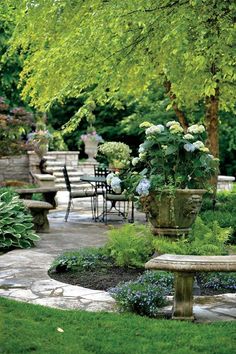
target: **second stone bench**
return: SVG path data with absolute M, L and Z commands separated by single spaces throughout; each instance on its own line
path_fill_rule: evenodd
M 162 270 L 174 272 L 175 276 L 174 288 L 175 288 L 173 309 L 172 316 L 173 319 L 188 320 L 194 320 L 193 307 L 193 285 L 194 277 L 196 272 L 236 272 L 236 255 L 218 256 L 198 256 L 165 254 L 152 259 L 145 264 L 145 269 L 158 270 Z

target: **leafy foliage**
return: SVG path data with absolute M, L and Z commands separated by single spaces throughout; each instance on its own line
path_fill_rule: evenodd
M 0 248 L 6 250 L 13 248 L 29 248 L 33 246 L 35 241 L 39 240 L 39 237 L 34 233 L 33 228 L 32 217 L 21 202 L 17 195 L 12 191 L 8 189 L 2 188 L 0 190 Z
M 204 273 L 200 273 L 197 275 L 197 279 L 202 288 L 206 288 L 225 291 L 227 288 L 227 290 L 236 291 L 236 274 L 234 273 L 213 272 L 208 274 Z
M 108 2 L 100 0 L 72 2 L 68 0 L 60 1 L 37 1 L 30 4 L 26 1 L 14 1 L 17 10 L 19 10 L 14 38 L 15 45 L 21 46 L 28 53 L 22 75 L 22 79 L 31 74 L 24 89 L 24 95 L 31 97 L 33 104 L 43 107 L 57 98 L 68 96 L 75 97 L 85 88 L 90 88 L 90 93 L 101 101 L 111 98 L 119 105 L 119 93 L 122 92 L 142 95 L 147 88 L 149 82 L 171 80 L 173 93 L 180 104 L 193 105 L 203 97 L 214 95 L 219 81 L 221 85 L 221 103 L 224 108 L 233 107 L 234 55 L 233 45 L 235 40 L 234 18 L 235 2 L 195 1 L 190 0 L 183 3 L 170 1 L 158 2 L 140 0 L 136 3 L 131 0 L 124 3 L 113 0 Z M 211 72 L 213 63 L 216 67 L 216 73 Z M 27 12 L 21 10 L 27 5 Z
M 0 4 L 0 96 L 3 96 L 7 98 L 7 102 L 12 106 L 19 105 L 23 104 L 22 100 L 20 96 L 20 90 L 18 86 L 19 81 L 20 77 L 20 72 L 22 69 L 22 61 L 18 51 L 17 50 L 10 53 L 9 48 L 9 40 L 11 37 L 14 30 L 15 22 L 15 11 L 14 7 L 7 1 L 1 1 Z
M 232 231 L 228 241 L 229 243 L 236 244 L 236 194 L 233 192 L 218 192 L 216 196 L 216 204 L 213 210 L 213 203 L 212 198 L 209 197 L 204 199 L 200 215 L 202 219 L 205 223 L 212 223 L 213 221 L 217 221 L 220 227 L 224 228 L 228 228 L 230 227 Z
M 123 168 L 128 165 L 129 165 L 131 151 L 128 145 L 124 143 L 120 142 L 110 141 L 111 142 L 106 142 L 101 145 L 100 145 L 98 149 L 100 153 L 106 156 L 108 163 L 117 168 Z
M 182 238 L 182 239 L 175 241 L 170 240 L 169 238 L 163 237 L 158 238 L 153 241 L 154 245 L 157 252 L 162 254 L 165 253 L 183 254 L 200 255 L 223 255 L 228 253 L 228 250 L 226 244 L 231 232 L 231 228 L 221 228 L 217 221 L 210 222 L 206 224 L 198 217 L 193 227 L 190 237 L 187 239 Z
M 61 272 L 65 272 L 78 269 L 82 269 L 94 271 L 97 267 L 101 268 L 104 267 L 108 267 L 112 260 L 109 256 L 105 254 L 105 248 L 89 248 L 84 248 L 76 252 L 72 252 L 66 253 L 61 256 L 57 257 L 52 264 L 49 271 Z
M 10 110 L 10 106 L 6 102 L 6 100 L 2 97 L 0 97 L 0 156 L 16 155 L 21 154 L 27 150 L 26 142 L 23 138 L 27 133 L 30 129 L 32 122 L 32 114 L 26 111 L 24 108 L 20 107 Z
M 152 241 L 153 237 L 150 231 L 147 227 L 143 225 L 133 224 L 127 224 L 122 227 L 123 228 L 117 229 L 114 228 L 108 231 L 108 241 L 106 247 L 108 254 L 114 259 L 115 263 L 119 266 L 139 267 L 143 267 L 145 263 L 153 252 L 153 248 Z
M 160 308 L 167 304 L 166 295 L 172 294 L 173 282 L 173 277 L 170 273 L 164 272 L 154 272 L 148 271 L 141 275 L 136 281 L 132 281 L 121 284 L 114 288 L 108 290 L 112 297 L 114 297 L 119 307 L 123 311 L 127 311 L 134 312 L 143 316 L 156 317 L 160 311 Z
M 169 188 L 204 188 L 209 182 L 210 177 L 214 176 L 218 168 L 218 160 L 209 154 L 209 150 L 203 143 L 205 129 L 203 125 L 193 125 L 189 126 L 186 133 L 177 121 L 171 121 L 166 123 L 166 128 L 163 124 L 156 125 L 146 122 L 141 123 L 140 127 L 145 129 L 145 140 L 139 147 L 139 155 L 132 160 L 133 168 L 131 169 L 130 176 L 126 181 L 128 190 L 130 189 L 131 193 L 136 192 L 141 196 L 146 196 L 150 193 Z

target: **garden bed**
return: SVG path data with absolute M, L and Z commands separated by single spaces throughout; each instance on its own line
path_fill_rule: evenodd
M 76 271 L 62 272 L 49 272 L 50 277 L 61 282 L 73 285 L 76 285 L 97 290 L 102 290 L 106 291 L 110 288 L 116 287 L 119 283 L 136 280 L 144 271 L 144 269 L 140 269 L 119 267 L 114 266 L 114 267 L 109 266 L 107 269 L 105 268 L 93 270 L 87 270 L 85 269 Z M 204 287 L 199 279 L 198 284 L 202 295 L 208 295 L 208 296 L 221 294 L 226 293 L 233 293 L 236 291 L 230 288 L 226 289 L 218 288 L 219 289 L 207 288 Z M 201 278 L 199 274 L 198 279 Z
M 52 272 L 50 273 L 50 277 L 59 281 L 73 285 L 77 285 L 98 290 L 102 290 L 107 291 L 109 288 L 114 287 L 119 283 L 134 280 L 143 273 L 144 269 L 127 268 L 121 267 L 117 267 L 113 267 L 105 268 L 94 270 L 85 270 L 65 272 L 60 273 Z

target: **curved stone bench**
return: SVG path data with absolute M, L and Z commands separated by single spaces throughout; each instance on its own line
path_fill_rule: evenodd
M 174 286 L 175 290 L 174 297 L 174 302 L 172 316 L 173 319 L 190 320 L 194 320 L 193 309 L 193 283 L 195 272 L 210 272 L 214 271 L 225 272 L 236 272 L 236 255 L 220 256 L 197 256 L 183 255 L 165 254 L 152 259 L 145 264 L 145 269 L 171 271 L 175 273 L 175 279 Z
M 21 199 L 21 200 L 25 206 L 29 209 L 33 218 L 34 227 L 36 232 L 48 232 L 49 230 L 49 222 L 47 216 L 48 213 L 50 209 L 53 209 L 53 205 L 47 202 L 42 201 L 38 201 L 26 199 Z

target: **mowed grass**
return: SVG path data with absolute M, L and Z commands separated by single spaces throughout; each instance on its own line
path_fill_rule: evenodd
M 210 324 L 200 324 L 167 320 L 158 320 L 141 317 L 131 314 L 97 313 L 69 310 L 60 310 L 22 303 L 0 298 L 0 353 L 37 353 L 48 354 L 52 353 L 63 354 L 72 353 L 79 354 L 92 353 L 111 354 L 168 353 L 184 354 L 199 353 L 236 353 L 236 322 L 217 322 Z M 58 328 L 64 329 L 61 333 Z

